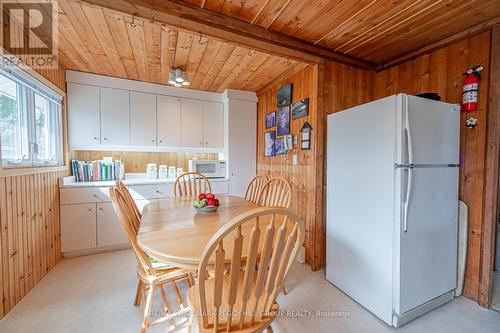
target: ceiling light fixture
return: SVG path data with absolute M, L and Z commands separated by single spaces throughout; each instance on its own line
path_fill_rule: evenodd
M 173 68 L 169 71 L 168 78 L 168 83 L 176 87 L 188 86 L 190 83 L 189 79 L 185 71 L 179 68 Z

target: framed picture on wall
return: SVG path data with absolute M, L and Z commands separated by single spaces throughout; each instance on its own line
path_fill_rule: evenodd
M 264 153 L 265 157 L 270 157 L 275 155 L 275 147 L 276 131 L 268 131 L 270 132 L 265 132 L 265 151 Z
M 277 105 L 278 107 L 286 105 L 290 105 L 292 100 L 292 84 L 289 83 L 284 85 L 277 91 Z
M 285 145 L 284 138 L 277 138 L 275 141 L 275 146 L 274 151 L 275 149 L 275 155 L 279 155 L 286 154 L 287 150 L 285 149 Z
M 282 107 L 277 110 L 277 136 L 280 136 L 290 134 L 290 108 L 287 104 L 287 106 Z
M 292 104 L 292 120 L 295 120 L 303 117 L 308 116 L 309 106 L 309 98 L 305 98 L 307 99 L 303 99 L 300 101 Z
M 266 113 L 265 120 L 265 127 L 266 129 L 271 128 L 276 126 L 276 112 L 274 111 L 267 114 Z

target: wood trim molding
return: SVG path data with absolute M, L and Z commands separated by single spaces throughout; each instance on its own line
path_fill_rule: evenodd
M 42 167 L 20 168 L 4 168 L 0 170 L 0 178 L 4 178 L 16 176 L 31 175 L 36 174 L 57 172 L 66 171 L 70 170 L 68 165 L 63 165 L 61 166 Z
M 121 1 L 101 0 L 83 0 L 82 3 L 87 3 L 143 19 L 153 21 L 170 26 L 174 26 L 182 30 L 193 32 L 270 54 L 308 63 L 318 64 L 323 59 L 332 60 L 363 69 L 375 69 L 375 64 L 362 60 L 292 37 L 237 19 L 222 15 L 184 2 L 169 0 L 158 1 L 148 0 L 125 0 Z
M 499 209 L 498 205 L 500 144 L 500 23 L 493 27 L 491 35 L 490 62 L 489 93 L 487 123 L 487 131 L 485 181 L 483 230 L 481 248 L 481 258 L 480 277 L 478 301 L 481 306 L 488 308 L 491 304 L 493 277 L 495 245 L 496 245 L 496 227 Z
M 472 36 L 491 29 L 500 22 L 500 16 L 481 23 L 470 28 L 457 33 L 453 35 L 421 48 L 403 55 L 394 59 L 384 63 L 376 67 L 376 71 L 378 72 L 414 59 L 422 55 L 430 53 L 438 49 L 445 47 L 454 43 L 460 40 L 468 38 Z
M 311 269 L 315 271 L 324 267 L 326 260 L 326 227 L 325 212 L 326 208 L 325 201 L 325 179 L 324 175 L 325 169 L 326 127 L 326 119 L 327 115 L 324 103 L 324 90 L 325 64 L 323 62 L 314 66 L 313 73 L 313 90 L 312 95 L 316 100 L 316 117 L 312 125 L 315 132 L 314 141 L 316 155 L 314 160 L 315 188 L 315 194 L 314 198 L 315 208 L 315 219 L 313 237 L 313 243 Z

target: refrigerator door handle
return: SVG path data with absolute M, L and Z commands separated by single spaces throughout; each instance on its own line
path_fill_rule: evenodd
M 413 177 L 413 167 L 410 165 L 407 170 L 408 174 L 408 179 L 407 183 L 405 199 L 403 203 L 403 231 L 406 233 L 408 229 L 408 218 L 409 204 L 411 196 Z
M 404 130 L 406 135 L 407 141 L 408 165 L 409 164 L 410 166 L 414 164 L 413 152 L 412 143 L 412 139 L 410 127 L 409 115 L 408 100 L 408 96 L 405 96 L 405 121 Z

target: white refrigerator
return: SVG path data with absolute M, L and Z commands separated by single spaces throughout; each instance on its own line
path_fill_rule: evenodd
M 459 131 L 460 115 L 459 106 L 403 94 L 398 94 L 333 114 L 328 115 L 327 168 L 327 233 L 326 278 L 333 284 L 389 325 L 397 327 L 432 309 L 453 299 L 456 287 L 457 265 Z

